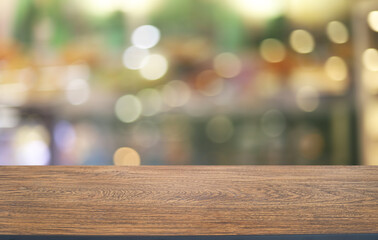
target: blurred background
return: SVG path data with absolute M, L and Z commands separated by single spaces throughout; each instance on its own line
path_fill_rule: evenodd
M 207 164 L 211 165 L 258 164 L 378 164 L 378 0 L 349 0 L 81 0 L 0 0 L 0 165 L 135 165 Z

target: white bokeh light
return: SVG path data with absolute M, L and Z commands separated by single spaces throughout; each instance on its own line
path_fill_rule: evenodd
M 150 25 L 143 25 L 134 30 L 132 34 L 131 41 L 133 45 L 139 48 L 146 49 L 154 47 L 159 41 L 160 39 L 160 33 L 159 29 L 154 26 Z
M 21 146 L 17 148 L 16 157 L 17 165 L 46 165 L 49 163 L 50 159 L 50 151 L 46 143 L 42 141 L 38 140 L 34 140 L 26 143 Z
M 73 105 L 78 105 L 82 104 L 88 100 L 90 95 L 90 91 L 89 84 L 83 79 L 74 79 L 67 84 L 66 91 L 66 97 L 69 102 Z
M 127 48 L 124 53 L 123 56 L 123 63 L 126 68 L 134 70 L 140 69 L 143 65 L 143 62 L 145 58 L 149 55 L 149 51 L 146 49 L 142 49 L 134 46 L 130 46 L 132 47 Z

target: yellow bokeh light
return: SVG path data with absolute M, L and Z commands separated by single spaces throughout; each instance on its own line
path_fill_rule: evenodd
M 299 52 L 297 53 L 305 54 L 309 53 L 313 51 L 315 46 L 315 42 L 313 36 L 308 31 L 301 29 L 297 29 L 299 30 L 294 30 L 290 35 L 290 39 L 289 37 L 290 44 L 294 51 Z
M 240 73 L 241 69 L 241 62 L 240 60 L 235 54 L 231 53 L 221 53 L 215 57 L 213 64 L 214 69 L 219 76 L 226 78 L 231 78 L 236 76 Z
M 363 70 L 362 72 L 363 82 L 363 86 L 366 91 L 371 94 L 374 95 L 378 94 L 378 80 L 377 82 L 378 76 L 378 71 L 373 71 Z
M 369 13 L 368 16 L 367 20 L 368 24 L 373 31 L 378 32 L 378 11 L 373 11 Z
M 345 62 L 342 58 L 335 56 L 331 56 L 326 62 L 324 68 L 327 75 L 329 77 L 333 80 L 337 81 L 341 81 L 346 79 L 348 74 L 348 70 L 347 66 Z
M 141 162 L 139 154 L 134 149 L 125 147 L 124 147 L 117 149 L 116 152 L 115 151 L 113 158 L 114 165 L 119 166 L 139 166 Z
M 143 62 L 142 65 L 141 69 L 139 70 L 142 77 L 148 80 L 156 80 L 162 78 L 166 73 L 168 69 L 168 63 L 167 59 L 163 56 L 158 54 L 153 54 L 146 57 Z
M 369 48 L 364 51 L 362 56 L 362 60 L 365 68 L 371 71 L 378 71 L 378 50 L 373 48 Z
M 299 108 L 306 112 L 312 112 L 318 108 L 319 104 L 319 94 L 317 90 L 313 87 L 311 86 L 306 86 L 299 89 L 296 96 L 296 101 Z
M 333 42 L 339 44 L 341 44 L 347 42 L 349 38 L 349 34 L 348 30 L 344 24 L 338 21 L 333 21 L 329 23 L 328 24 L 326 30 L 328 38 Z
M 265 61 L 275 63 L 280 62 L 285 58 L 286 54 L 286 52 L 284 44 L 280 41 L 279 40 L 270 38 L 271 39 L 266 39 L 261 43 L 260 48 L 260 54 Z

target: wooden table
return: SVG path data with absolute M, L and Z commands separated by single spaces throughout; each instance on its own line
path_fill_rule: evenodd
M 230 235 L 295 234 L 372 233 L 378 233 L 378 167 L 358 166 L 194 166 L 153 166 L 131 167 L 98 166 L 89 167 L 45 166 L 19 167 L 5 166 L 0 168 L 0 234 L 23 235 L 146 235 Z

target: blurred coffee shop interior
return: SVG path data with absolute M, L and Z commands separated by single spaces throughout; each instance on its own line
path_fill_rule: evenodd
M 191 165 L 320 164 L 325 165 L 378 164 L 378 1 L 363 0 L 92 0 L 0 0 L 0 165 L 138 165 L 138 153 L 143 165 Z

